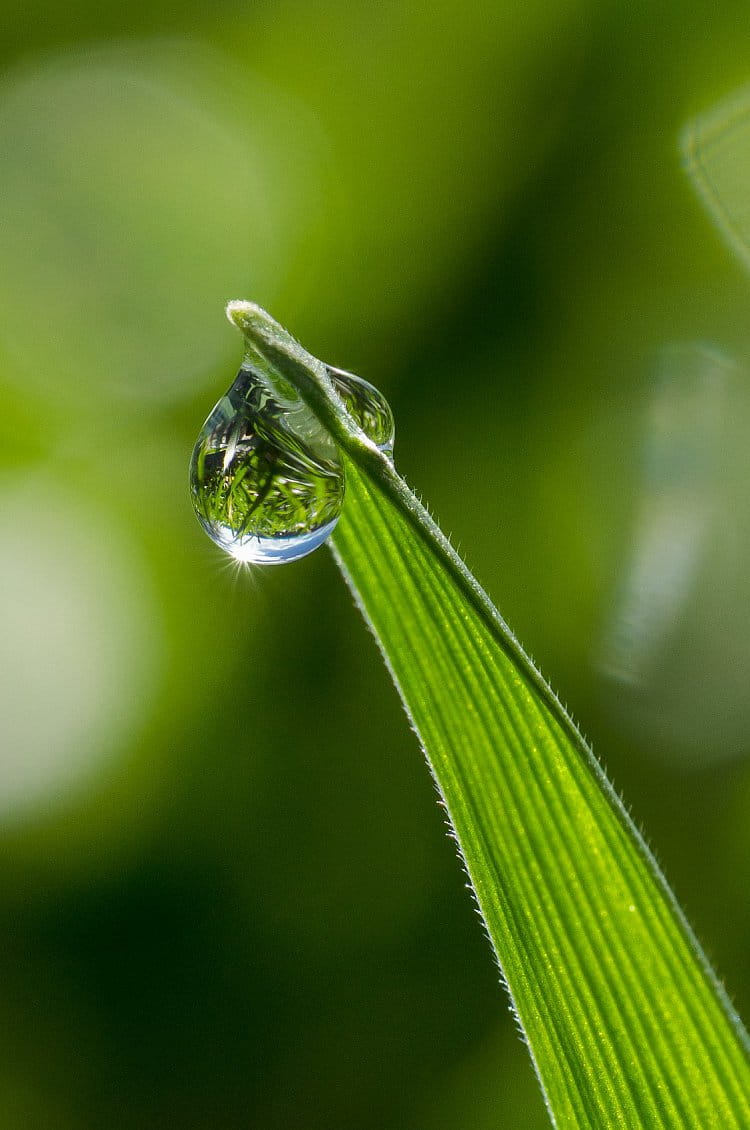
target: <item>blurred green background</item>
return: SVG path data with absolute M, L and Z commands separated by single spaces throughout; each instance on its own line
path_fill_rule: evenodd
M 746 438 L 750 416 L 750 279 L 710 222 L 679 162 L 682 125 L 750 78 L 746 5 L 738 3 L 481 2 L 323 0 L 246 4 L 120 5 L 4 0 L 0 91 L 0 1045 L 0 1127 L 125 1130 L 543 1128 L 547 1118 L 417 747 L 376 651 L 326 550 L 286 569 L 236 572 L 202 533 L 190 509 L 187 458 L 204 417 L 235 376 L 241 341 L 223 320 L 223 303 L 241 296 L 262 303 L 316 355 L 359 373 L 386 391 L 397 418 L 397 465 L 426 500 L 582 725 L 646 833 L 740 1012 L 750 1017 L 750 468 Z

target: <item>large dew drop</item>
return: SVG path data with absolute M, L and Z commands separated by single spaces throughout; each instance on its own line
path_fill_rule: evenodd
M 202 429 L 193 452 L 190 473 L 192 497 L 197 516 L 212 540 L 238 560 L 262 564 L 290 562 L 314 550 L 329 536 L 339 518 L 344 494 L 344 474 L 336 446 L 304 403 L 290 389 L 288 398 L 272 388 L 260 372 L 243 365 L 233 385 L 212 411 Z
M 307 555 L 324 542 L 335 527 L 342 509 L 345 487 L 344 469 L 336 445 L 306 404 L 284 380 L 272 380 L 247 360 L 230 389 L 212 410 L 200 433 L 191 458 L 190 481 L 193 503 L 197 517 L 213 541 L 239 561 L 261 564 L 287 563 Z M 389 455 L 392 449 L 394 426 L 390 408 L 379 390 L 350 373 L 328 367 L 330 379 L 353 419 L 376 445 Z

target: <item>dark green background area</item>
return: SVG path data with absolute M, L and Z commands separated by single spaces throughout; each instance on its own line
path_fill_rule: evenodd
M 749 281 L 705 214 L 680 163 L 679 136 L 686 121 L 750 78 L 746 7 L 738 3 L 347 3 L 63 5 L 9 1 L 4 8 L 0 86 L 0 398 L 0 506 L 26 482 L 59 524 L 48 552 L 51 572 L 68 534 L 120 554 L 133 597 L 117 614 L 148 625 L 143 679 L 112 690 L 112 734 L 92 737 L 88 769 L 44 790 L 44 749 L 28 795 L 0 806 L 0 1126 L 63 1130 L 325 1130 L 537 1130 L 548 1119 L 422 758 L 376 650 L 326 550 L 288 568 L 237 572 L 226 567 L 191 513 L 186 464 L 202 421 L 234 376 L 241 341 L 223 321 L 223 303 L 239 297 L 261 302 L 316 355 L 381 386 L 395 411 L 397 465 L 433 511 L 589 736 L 646 834 L 741 1013 L 750 1017 L 750 702 L 746 701 L 750 481 L 735 430 L 747 409 Z M 643 681 L 634 686 L 608 674 L 600 659 L 650 497 L 672 498 L 643 471 L 650 408 L 665 353 L 673 344 L 721 352 L 736 368 L 711 439 L 717 470 L 701 485 L 714 515 Z M 42 679 L 31 663 L 27 697 L 0 728 L 0 787 L 27 718 L 53 710 L 46 683 L 84 648 L 106 657 L 106 621 L 81 622 Z M 50 126 L 59 84 L 97 68 L 101 105 L 81 97 Z M 10 627 L 0 625 L 9 671 L 19 655 Z M 243 215 L 244 188 L 258 172 L 257 198 Z M 678 418 L 688 451 L 701 423 Z M 690 512 L 691 482 L 680 484 L 679 513 Z M 34 75 L 51 84 L 37 100 Z

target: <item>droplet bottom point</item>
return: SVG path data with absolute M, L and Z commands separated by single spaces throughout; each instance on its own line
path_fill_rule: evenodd
M 240 538 L 229 527 L 220 527 L 206 528 L 213 541 L 239 563 L 259 565 L 286 564 L 306 556 L 325 542 L 337 524 L 338 517 L 313 532 L 296 535 L 267 537 L 252 535 Z

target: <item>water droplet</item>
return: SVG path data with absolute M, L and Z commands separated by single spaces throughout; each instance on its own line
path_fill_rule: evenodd
M 190 471 L 191 492 L 197 517 L 210 537 L 237 560 L 261 564 L 286 563 L 310 553 L 326 540 L 337 523 L 343 501 L 345 485 L 343 467 L 336 445 L 307 406 L 285 382 L 269 380 L 259 371 L 245 362 L 229 391 L 217 404 L 203 426 L 193 452 Z
M 237 560 L 259 564 L 286 563 L 307 555 L 328 539 L 339 518 L 345 491 L 345 472 L 337 445 L 290 383 L 275 370 L 262 368 L 247 357 L 234 383 L 214 408 L 204 424 L 193 451 L 190 469 L 191 494 L 197 517 L 213 541 Z M 388 402 L 374 386 L 349 372 L 326 366 L 327 372 L 346 409 L 369 439 L 388 455 L 393 451 L 394 421 Z
M 352 373 L 329 366 L 325 366 L 337 393 L 344 403 L 349 413 L 369 439 L 388 455 L 392 454 L 395 432 L 395 422 L 390 406 L 381 392 L 373 385 Z

